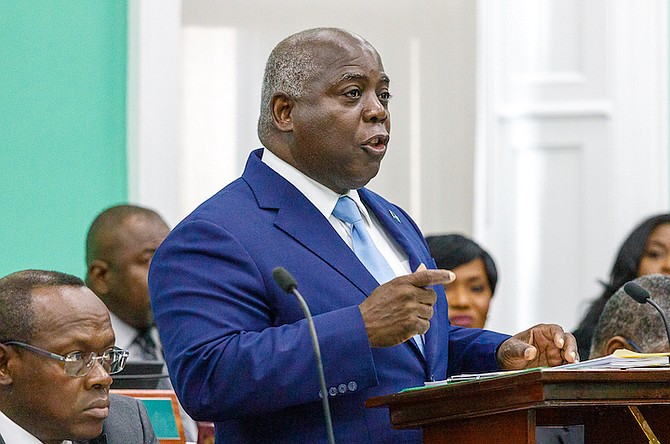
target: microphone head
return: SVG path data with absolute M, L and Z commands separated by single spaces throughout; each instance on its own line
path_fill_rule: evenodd
M 642 304 L 646 303 L 649 298 L 651 297 L 648 291 L 636 283 L 631 281 L 624 285 L 624 291 L 632 298 L 639 303 Z
M 273 278 L 280 288 L 282 288 L 285 292 L 290 293 L 297 288 L 297 281 L 293 277 L 287 270 L 282 267 L 277 267 L 272 271 Z

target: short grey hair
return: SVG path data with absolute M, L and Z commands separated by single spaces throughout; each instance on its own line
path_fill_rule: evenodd
M 258 135 L 261 142 L 265 144 L 273 128 L 272 110 L 270 106 L 273 95 L 280 91 L 293 98 L 301 98 L 306 85 L 313 77 L 318 67 L 315 62 L 317 48 L 312 43 L 329 39 L 335 34 L 342 34 L 353 35 L 347 31 L 336 28 L 313 28 L 292 35 L 283 40 L 273 49 L 266 63 L 261 95 L 260 114 L 258 124 Z
M 668 340 L 662 318 L 656 309 L 649 304 L 640 304 L 628 295 L 621 286 L 607 302 L 595 329 L 590 352 L 590 356 L 597 356 L 605 354 L 607 341 L 614 336 L 621 336 L 633 342 L 644 352 L 653 352 L 668 349 Z M 670 276 L 655 274 L 639 277 L 633 281 L 648 291 L 651 297 L 666 314 L 670 309 Z

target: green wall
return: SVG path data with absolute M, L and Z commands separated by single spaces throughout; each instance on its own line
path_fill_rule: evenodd
M 84 250 L 85 233 L 94 215 L 109 205 L 127 200 L 126 132 L 126 62 L 127 2 L 117 0 L 95 0 L 28 1 L 0 0 L 0 276 L 25 268 L 42 268 L 68 272 L 83 277 L 85 271 Z

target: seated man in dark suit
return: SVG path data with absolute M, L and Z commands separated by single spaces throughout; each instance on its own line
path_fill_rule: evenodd
M 60 444 L 64 442 L 99 444 L 135 444 L 158 443 L 144 406 L 136 399 L 108 394 L 113 374 L 123 370 L 128 352 L 114 347 L 115 337 L 105 305 L 77 277 L 57 272 L 34 270 L 27 270 L 8 275 L 0 280 L 0 444 L 25 443 Z
M 147 285 L 149 265 L 155 251 L 170 231 L 167 224 L 159 214 L 150 209 L 133 205 L 116 205 L 101 212 L 92 223 L 87 234 L 86 247 L 86 263 L 87 267 L 86 284 L 107 306 L 116 336 L 116 345 L 129 351 L 129 361 L 163 361 L 158 334 L 155 328 Z
M 150 262 L 155 251 L 171 230 L 160 214 L 151 209 L 135 205 L 123 204 L 109 207 L 96 216 L 89 229 L 86 242 L 86 262 L 87 266 L 86 285 L 102 300 L 109 310 L 113 329 L 116 335 L 116 345 L 129 351 L 129 363 L 164 362 L 160 341 L 151 310 L 147 279 Z M 165 377 L 157 379 L 145 379 L 131 380 L 133 387 L 151 389 L 172 389 L 169 379 Z M 197 442 L 197 425 L 179 406 L 187 442 Z M 113 388 L 119 388 L 120 378 Z M 153 374 L 168 373 L 163 370 Z M 126 370 L 123 376 L 130 376 Z

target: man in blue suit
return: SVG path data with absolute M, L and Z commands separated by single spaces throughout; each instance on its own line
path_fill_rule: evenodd
M 361 37 L 339 29 L 321 28 L 299 32 L 276 45 L 266 66 L 258 131 L 264 147 L 251 153 L 243 175 L 198 207 L 175 228 L 159 248 L 152 261 L 149 280 L 152 305 L 173 384 L 186 410 L 196 419 L 215 421 L 217 442 L 325 442 L 326 434 L 308 325 L 298 302 L 273 282 L 272 270 L 280 265 L 293 274 L 311 310 L 319 340 L 331 409 L 335 439 L 340 442 L 421 442 L 421 431 L 390 430 L 387 410 L 364 408 L 364 400 L 460 373 L 560 364 L 577 359 L 574 338 L 555 325 L 540 325 L 512 337 L 482 330 L 450 327 L 442 285 L 454 279 L 450 270 L 436 270 L 419 228 L 403 210 L 363 187 L 377 174 L 389 140 L 389 80 L 377 51 Z M 348 222 L 336 211 L 343 196 L 352 201 L 369 240 L 391 277 L 383 277 L 360 256 L 359 222 Z

